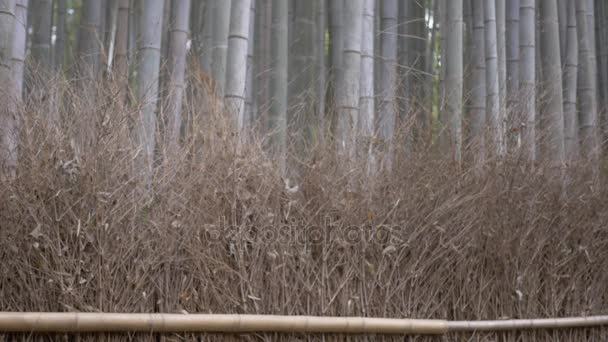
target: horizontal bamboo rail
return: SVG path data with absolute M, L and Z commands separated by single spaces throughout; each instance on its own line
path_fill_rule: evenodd
M 608 326 L 608 316 L 599 316 L 544 319 L 528 319 L 481 321 L 461 321 L 349 317 L 291 316 L 264 315 L 214 314 L 168 314 L 154 313 L 150 314 L 136 313 L 132 314 L 118 313 L 55 313 L 33 312 L 0 312 L 0 332 L 48 332 L 71 333 L 97 332 L 201 332 L 240 333 L 265 332 L 304 333 L 414 334 L 418 335 L 433 334 L 437 335 L 452 332 L 498 331 L 532 329 L 551 329 Z
M 455 332 L 460 331 L 464 332 L 479 331 L 496 331 L 517 330 L 540 329 L 553 329 L 578 328 L 604 326 L 608 326 L 608 315 L 603 316 L 574 317 L 560 318 L 536 319 L 492 320 L 494 321 L 448 321 L 449 331 Z
M 4 312 L 0 314 L 0 332 L 112 332 L 214 332 L 237 333 L 260 332 L 309 333 L 418 334 L 442 334 L 447 332 L 447 322 L 440 320 L 391 319 L 385 318 L 344 317 L 253 315 L 225 314 L 166 314 L 156 313 L 152 314 L 94 313 L 31 313 Z

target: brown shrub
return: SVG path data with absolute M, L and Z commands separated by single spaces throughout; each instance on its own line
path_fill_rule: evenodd
M 345 171 L 338 166 L 328 146 L 317 145 L 300 165 L 297 191 L 286 184 L 262 149 L 262 141 L 253 141 L 238 151 L 221 115 L 204 110 L 210 106 L 189 98 L 185 115 L 191 122 L 181 150 L 160 163 L 148 184 L 135 171 L 136 150 L 128 137 L 136 108 L 124 103 L 111 85 L 93 91 L 96 100 L 82 96 L 82 89 L 59 83 L 48 96 L 25 104 L 17 179 L 0 183 L 0 311 L 178 312 L 403 317 L 466 320 L 608 314 L 608 189 L 604 186 L 591 188 L 582 164 L 572 168 L 566 189 L 548 175 L 543 165 L 528 167 L 515 158 L 479 169 L 460 168 L 424 150 L 396 163 L 393 171 L 368 177 L 363 167 Z M 607 329 L 451 336 L 455 341 L 469 338 L 483 340 L 607 340 Z M 319 336 L 262 334 L 245 336 L 250 339 L 323 339 Z M 108 338 L 149 340 L 151 335 L 103 335 Z M 225 335 L 200 335 L 205 339 L 239 338 Z M 192 339 L 197 336 L 167 335 L 168 339 Z M 88 127 L 86 136 L 79 127 Z

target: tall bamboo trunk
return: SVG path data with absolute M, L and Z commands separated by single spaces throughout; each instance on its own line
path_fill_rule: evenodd
M 254 45 L 253 43 L 254 53 L 254 76 L 255 90 L 254 99 L 256 110 L 251 121 L 259 122 L 261 118 L 267 118 L 261 114 L 268 112 L 270 81 L 271 46 L 272 6 L 272 1 L 268 0 L 258 0 L 256 5 L 255 32 Z
M 249 19 L 248 38 L 247 61 L 246 70 L 245 93 L 245 101 L 244 120 L 243 125 L 246 127 L 250 126 L 255 116 L 256 107 L 254 93 L 255 95 L 254 68 L 254 45 L 258 43 L 255 39 L 255 20 L 257 16 L 256 11 L 256 4 L 257 0 L 251 0 Z
M 380 39 L 380 69 L 378 75 L 379 80 L 378 87 L 378 96 L 379 96 L 377 133 L 380 139 L 379 152 L 383 153 L 383 168 L 390 168 L 392 161 L 392 144 L 395 128 L 397 108 L 396 101 L 396 95 L 398 44 L 398 29 L 397 16 L 399 5 L 398 0 L 385 0 L 381 2 Z
M 576 104 L 577 90 L 577 82 L 579 63 L 579 49 L 577 33 L 577 20 L 574 2 L 578 0 L 568 0 L 567 17 L 566 48 L 563 77 L 564 87 L 564 96 L 563 103 L 564 117 L 565 155 L 568 160 L 573 160 L 578 156 L 579 150 L 577 108 Z
M 438 0 L 430 0 L 430 4 L 428 8 L 427 22 L 427 26 L 430 29 L 429 40 L 427 47 L 425 66 L 426 74 L 425 89 L 426 87 L 425 94 L 426 98 L 425 107 L 427 110 L 426 127 L 423 132 L 423 141 L 425 145 L 429 145 L 432 140 L 432 136 L 434 113 L 434 108 L 435 98 L 434 94 L 435 88 L 436 66 L 436 48 L 437 46 L 436 41 L 438 15 L 437 17 Z
M 136 136 L 138 147 L 142 149 L 143 172 L 145 176 L 150 176 L 153 165 L 156 136 L 157 109 L 161 53 L 161 41 L 164 0 L 144 0 L 138 0 L 142 2 L 137 6 L 142 12 L 139 22 L 139 36 L 137 60 L 137 98 L 140 104 L 139 120 L 136 125 Z
M 115 47 L 118 15 L 121 0 L 107 0 L 106 16 L 104 40 L 104 54 L 105 60 L 104 72 L 109 73 L 112 71 L 112 65 L 114 61 L 114 53 Z
M 289 76 L 290 74 L 289 97 L 288 127 L 294 130 L 295 135 L 289 135 L 297 140 L 311 140 L 314 121 L 315 95 L 314 86 L 316 67 L 315 61 L 316 57 L 315 49 L 317 40 L 315 35 L 316 17 L 316 5 L 319 1 L 313 0 L 307 1 L 297 1 L 293 2 L 293 12 L 294 17 L 292 37 L 290 48 L 291 53 L 290 57 Z
M 338 122 L 337 131 L 338 153 L 352 161 L 356 155 L 355 130 L 358 125 L 359 113 L 360 80 L 361 62 L 362 21 L 363 11 L 363 0 L 349 0 L 344 3 L 343 13 L 344 25 L 343 36 L 342 59 L 343 67 L 342 76 L 338 78 L 337 97 L 337 106 Z
M 23 95 L 24 70 L 24 66 L 26 55 L 27 27 L 27 22 L 28 0 L 17 0 L 15 8 L 15 21 L 12 45 L 12 58 L 11 65 L 12 71 L 11 86 L 15 100 L 20 101 Z
M 64 64 L 66 43 L 67 39 L 67 14 L 68 16 L 67 0 L 57 0 L 57 12 L 56 19 L 57 17 L 56 28 L 56 38 L 55 42 L 54 51 L 53 62 L 56 70 L 62 70 Z
M 113 65 L 114 75 L 125 80 L 128 73 L 128 49 L 129 27 L 129 0 L 118 0 L 119 4 L 117 19 L 115 43 L 115 58 Z
M 424 92 L 425 49 L 425 44 L 428 39 L 425 24 L 425 8 L 421 1 L 400 1 L 399 8 L 399 31 L 398 49 L 399 69 L 400 85 L 398 89 L 400 101 L 399 106 L 399 126 L 404 129 L 405 138 L 404 142 L 407 151 L 412 151 L 414 142 L 414 134 L 419 133 L 427 129 L 426 111 L 418 104 L 423 103 Z
M 567 49 L 567 43 L 568 31 L 567 33 L 568 26 L 569 12 L 568 14 L 569 8 L 569 4 L 570 0 L 557 0 L 558 12 L 559 37 L 560 39 L 560 57 L 563 63 L 566 59 Z M 562 64 L 565 66 L 565 63 Z
M 439 44 L 440 48 L 439 59 L 440 66 L 439 75 L 439 99 L 438 103 L 439 139 L 439 143 L 440 151 L 445 155 L 450 155 L 451 147 L 448 114 L 446 108 L 447 99 L 446 84 L 446 79 L 447 65 L 446 61 L 447 57 L 447 37 L 449 30 L 448 26 L 447 7 L 448 0 L 438 0 L 439 22 Z
M 171 6 L 169 48 L 168 75 L 169 77 L 167 95 L 168 94 L 167 104 L 166 137 L 166 147 L 169 153 L 175 151 L 179 143 L 180 134 L 182 123 L 182 104 L 185 88 L 185 77 L 189 23 L 190 15 L 189 15 L 191 0 L 171 0 Z
M 211 65 L 211 72 L 215 86 L 215 93 L 218 98 L 223 98 L 225 88 L 226 66 L 227 61 L 226 61 L 228 45 L 228 40 L 230 20 L 231 4 L 232 0 L 211 0 L 212 4 L 213 18 L 212 54 Z
M 110 0 L 98 0 L 100 7 L 100 23 L 98 29 L 98 37 L 99 43 L 101 47 L 101 52 L 102 52 L 100 61 L 104 64 L 106 63 L 105 59 L 106 55 L 105 46 L 106 27 L 108 11 L 107 11 L 109 4 Z
M 598 30 L 598 36 L 597 46 L 599 50 L 597 54 L 598 58 L 598 63 L 599 87 L 600 93 L 599 97 L 600 103 L 598 103 L 599 107 L 599 119 L 601 135 L 600 135 L 605 145 L 608 140 L 608 4 L 603 0 L 596 0 L 596 6 L 598 15 L 597 16 L 598 21 L 596 26 Z
M 204 16 L 202 30 L 200 52 L 200 60 L 201 68 L 207 73 L 211 74 L 211 67 L 212 61 L 214 28 L 215 6 L 215 0 L 207 0 L 205 4 L 204 12 Z
M 200 56 L 201 51 L 202 33 L 202 28 L 204 16 L 204 10 L 206 6 L 206 0 L 193 1 L 191 5 L 190 18 L 189 20 L 190 24 L 189 30 L 191 33 L 191 45 L 190 49 L 196 56 Z
M 318 136 L 321 140 L 324 139 L 326 126 L 325 121 L 326 96 L 327 88 L 327 80 L 326 55 L 325 51 L 326 44 L 327 22 L 328 21 L 326 7 L 327 9 L 327 0 L 317 0 L 316 33 L 315 37 L 316 53 L 315 64 L 316 62 L 316 74 L 317 78 L 316 83 L 316 121 L 318 129 Z
M 135 82 L 135 78 L 137 67 L 137 62 L 136 56 L 138 49 L 138 41 L 140 21 L 139 17 L 139 12 L 142 11 L 138 8 L 140 5 L 140 0 L 129 0 L 129 8 L 128 31 L 128 67 L 129 71 L 128 75 L 129 83 L 134 85 L 136 81 Z
M 588 158 L 593 161 L 592 167 L 596 169 L 599 150 L 597 126 L 598 117 L 597 112 L 597 98 L 595 56 L 594 48 L 595 42 L 593 35 L 589 31 L 589 21 L 590 17 L 588 13 L 593 11 L 593 8 L 589 8 L 587 1 L 576 1 L 576 8 L 577 26 L 579 54 L 579 70 L 580 74 L 578 86 L 580 109 L 580 115 L 581 139 L 584 155 Z
M 32 0 L 31 6 L 32 16 L 32 23 L 33 31 L 32 35 L 31 54 L 33 61 L 39 66 L 48 69 L 51 64 L 51 27 L 53 11 L 52 0 Z
M 459 163 L 462 158 L 462 123 L 463 87 L 463 6 L 462 0 L 449 0 L 446 6 L 447 24 L 448 22 L 446 41 L 446 66 L 445 81 L 446 103 L 446 110 L 451 149 L 450 149 L 453 160 Z
M 560 55 L 557 0 L 543 0 L 540 7 L 541 27 L 541 57 L 543 69 L 542 70 L 542 84 L 544 93 L 545 103 L 543 115 L 543 133 L 547 135 L 544 146 L 546 149 L 546 157 L 555 163 L 559 164 L 563 163 L 565 155 L 564 150 L 564 126 L 563 103 L 561 62 Z
M 225 93 L 225 107 L 232 117 L 234 121 L 237 132 L 241 132 L 245 124 L 245 99 L 247 68 L 247 63 L 249 28 L 251 5 L 251 0 L 232 0 L 230 25 L 228 42 L 226 76 Z
M 17 159 L 17 138 L 14 101 L 13 96 L 17 95 L 17 89 L 11 89 L 8 91 L 4 90 L 0 92 L 0 101 L 4 104 L 0 109 L 0 179 L 5 177 L 12 178 L 15 174 L 15 170 Z M 0 0 L 0 84 L 7 85 L 11 84 L 12 72 L 12 60 L 11 62 L 15 25 L 15 0 Z M 16 84 L 12 86 L 16 88 Z
M 163 8 L 163 24 L 161 42 L 161 61 L 165 61 L 168 60 L 170 52 L 170 36 L 172 8 L 172 0 L 168 0 L 170 1 L 165 1 Z M 161 68 L 161 74 L 166 72 L 165 68 Z M 161 89 L 165 87 L 162 84 L 163 79 L 161 77 Z M 112 0 L 105 0 L 108 1 L 114 1 Z
M 470 134 L 471 140 L 469 143 L 473 152 L 473 157 L 478 164 L 485 160 L 486 111 L 486 73 L 485 50 L 485 39 L 484 8 L 485 0 L 473 0 L 473 32 L 472 71 L 471 82 L 472 86 L 470 104 Z
M 500 110 L 500 87 L 499 80 L 497 38 L 495 0 L 487 0 L 484 8 L 485 26 L 485 45 L 487 104 L 486 113 L 489 129 L 489 153 L 495 156 L 500 156 L 502 151 L 503 137 L 503 122 Z
M 342 76 L 343 66 L 343 56 L 342 52 L 344 29 L 344 13 L 343 6 L 345 0 L 328 0 L 329 17 L 330 49 L 330 65 L 329 72 L 330 90 L 329 88 L 330 101 L 329 105 L 331 106 L 333 115 L 330 119 L 332 128 L 333 130 L 335 128 L 337 115 L 336 114 L 337 103 L 338 85 Z
M 385 162 L 388 168 L 392 162 L 392 148 L 395 125 L 411 128 L 413 124 L 413 110 L 415 76 L 418 72 L 416 68 L 416 47 L 418 40 L 416 29 L 415 1 L 397 1 L 390 0 L 381 2 L 382 6 L 380 21 L 380 67 L 378 87 L 379 100 L 378 107 L 380 114 L 379 126 L 380 134 L 384 144 L 387 144 Z M 405 147 L 409 152 L 412 147 L 412 130 L 406 129 Z M 399 85 L 398 103 L 397 100 L 397 85 Z
M 536 161 L 536 62 L 536 37 L 535 33 L 536 23 L 536 11 L 535 0 L 520 0 L 520 30 L 519 34 L 520 44 L 520 68 L 519 79 L 520 95 L 522 99 L 521 106 L 521 118 L 517 124 L 522 132 L 522 144 L 524 148 L 524 154 L 529 161 Z
M 506 52 L 506 0 L 496 0 L 496 30 L 497 60 L 497 64 L 499 91 L 499 103 L 500 143 L 498 152 L 501 157 L 506 153 L 506 126 L 507 112 L 506 107 L 507 94 L 506 96 L 507 86 L 506 84 L 507 80 Z
M 29 1 L 27 0 L 16 0 L 15 7 L 15 18 L 11 52 L 11 78 L 8 87 L 9 92 L 13 98 L 14 104 L 21 104 L 23 99 L 25 64 L 27 44 L 27 16 Z M 9 130 L 18 133 L 20 126 L 20 121 L 18 118 L 14 118 L 14 128 L 9 128 Z
M 507 82 L 506 86 L 507 106 L 508 140 L 509 151 L 513 153 L 520 144 L 521 132 L 520 122 L 521 111 L 518 105 L 520 100 L 519 86 L 520 76 L 519 78 L 520 68 L 520 43 L 519 39 L 520 31 L 520 0 L 512 0 L 507 1 L 506 16 L 506 47 L 507 69 Z
M 414 13 L 415 17 L 414 25 L 417 38 L 415 47 L 417 56 L 415 66 L 418 72 L 414 75 L 416 79 L 414 91 L 416 95 L 415 98 L 415 121 L 412 126 L 413 130 L 410 140 L 416 139 L 416 144 L 420 144 L 424 142 L 429 134 L 431 127 L 431 120 L 432 114 L 430 109 L 426 108 L 426 99 L 429 95 L 427 92 L 427 83 L 432 82 L 428 72 L 430 66 L 427 63 L 429 59 L 427 55 L 430 50 L 428 49 L 431 30 L 429 25 L 430 21 L 430 12 L 427 12 L 427 4 L 423 1 L 417 1 Z M 430 0 L 432 6 L 433 0 Z
M 374 119 L 374 55 L 374 22 L 375 0 L 364 0 L 362 28 L 361 57 L 360 86 L 359 113 L 359 127 L 357 137 L 357 149 L 360 153 L 361 159 L 367 163 L 368 167 L 375 169 L 371 159 L 370 148 L 374 129 L 373 125 Z
M 99 70 L 101 54 L 101 42 L 99 33 L 100 29 L 102 13 L 102 3 L 97 0 L 83 0 L 83 5 L 78 44 L 78 56 L 79 70 L 81 76 L 91 80 L 95 79 Z
M 278 162 L 280 171 L 284 176 L 286 172 L 286 147 L 287 113 L 288 53 L 288 5 L 287 1 L 281 0 L 272 0 L 272 10 L 271 43 L 270 41 L 272 58 L 270 76 L 270 106 L 268 116 L 268 131 L 270 135 L 270 142 L 272 151 Z

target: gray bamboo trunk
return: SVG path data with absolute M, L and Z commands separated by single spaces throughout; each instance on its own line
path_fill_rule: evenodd
M 342 59 L 343 67 L 342 76 L 338 78 L 337 97 L 337 107 L 338 121 L 337 132 L 338 152 L 352 161 L 356 155 L 355 130 L 358 124 L 359 114 L 360 81 L 361 61 L 362 22 L 363 12 L 363 0 L 349 0 L 344 3 L 343 12 L 344 16 L 343 39 L 343 47 Z
M 116 37 L 118 14 L 119 9 L 121 0 L 107 0 L 106 16 L 105 27 L 105 32 L 104 36 L 105 40 L 104 45 L 104 51 L 105 63 L 104 70 L 108 73 L 110 73 L 112 69 L 112 64 L 114 61 L 115 39 Z
M 557 4 L 557 0 L 543 0 L 540 7 L 541 29 L 541 59 L 543 68 L 542 71 L 542 83 L 544 94 L 543 133 L 546 134 L 546 140 L 544 146 L 546 149 L 546 157 L 553 162 L 559 164 L 563 163 L 565 155 L 564 152 L 564 126 L 563 105 L 562 78 L 559 39 L 559 33 Z
M 535 64 L 536 56 L 536 37 L 535 33 L 536 23 L 536 11 L 535 0 L 520 0 L 520 31 L 519 35 L 520 41 L 520 95 L 522 99 L 521 104 L 521 118 L 518 122 L 522 132 L 522 143 L 526 158 L 530 161 L 536 160 L 536 72 Z
M 211 75 L 212 52 L 213 52 L 212 46 L 213 44 L 214 27 L 215 7 L 215 0 L 207 0 L 205 4 L 204 13 L 203 25 L 202 30 L 202 37 L 200 49 L 200 63 L 203 70 Z
M 16 119 L 13 97 L 16 93 L 16 89 L 8 90 L 5 87 L 0 93 L 0 101 L 4 104 L 0 109 L 0 178 L 7 176 L 13 178 L 17 160 L 17 144 Z M 0 0 L 0 84 L 9 85 L 12 77 L 12 52 L 15 24 L 15 0 Z
M 161 42 L 161 61 L 166 61 L 169 59 L 170 49 L 169 45 L 170 35 L 172 4 L 172 0 L 167 0 L 163 7 L 163 21 L 162 19 L 163 24 Z M 165 68 L 161 68 L 161 73 L 165 73 Z M 162 83 L 162 78 L 161 81 L 161 89 L 165 88 Z M 108 1 L 114 1 L 112 0 L 105 0 Z
M 245 98 L 247 67 L 248 44 L 251 4 L 251 0 L 232 0 L 228 44 L 225 89 L 225 106 L 234 121 L 237 132 L 241 132 L 245 124 Z
M 449 154 L 451 149 L 450 144 L 450 136 L 448 114 L 446 108 L 447 99 L 446 82 L 446 73 L 448 68 L 446 60 L 447 58 L 447 37 L 449 30 L 448 26 L 447 7 L 448 0 L 438 0 L 440 44 L 439 63 L 440 61 L 439 80 L 439 100 L 438 107 L 439 111 L 438 115 L 439 127 L 439 143 L 441 152 L 445 155 Z
M 393 157 L 391 155 L 392 151 L 391 146 L 395 128 L 396 116 L 396 97 L 397 65 L 398 43 L 398 29 L 397 16 L 399 5 L 397 0 L 385 0 L 381 3 L 380 54 L 380 67 L 378 89 L 379 102 L 378 135 L 384 147 L 382 150 L 386 154 L 385 158 L 385 162 L 389 168 Z
M 212 4 L 213 18 L 213 25 L 212 46 L 211 73 L 215 86 L 215 90 L 217 98 L 223 98 L 225 88 L 225 84 L 228 42 L 231 8 L 231 0 L 210 0 Z
M 434 94 L 435 90 L 435 86 L 437 51 L 437 47 L 436 38 L 438 30 L 438 0 L 430 0 L 431 3 L 429 7 L 430 12 L 428 16 L 429 26 L 431 31 L 430 34 L 430 39 L 426 56 L 428 56 L 425 63 L 427 75 L 426 82 L 426 107 L 429 112 L 427 123 L 428 127 L 425 131 L 426 136 L 423 138 L 426 145 L 431 144 L 433 135 L 432 133 L 435 98 Z
M 54 54 L 53 59 L 54 65 L 56 70 L 62 70 L 64 62 L 65 52 L 67 37 L 67 10 L 68 12 L 67 4 L 67 0 L 57 0 L 57 14 L 56 33 L 56 37 L 54 49 Z
M 106 25 L 107 19 L 107 13 L 108 15 L 107 9 L 111 0 L 98 0 L 101 9 L 100 14 L 101 17 L 100 22 L 98 29 L 98 37 L 101 48 L 102 53 L 101 57 L 105 59 L 106 53 L 104 44 L 105 42 Z M 106 61 L 104 60 L 101 62 L 106 63 Z
M 153 165 L 156 132 L 158 92 L 159 85 L 161 50 L 161 41 L 164 0 L 145 0 L 145 6 L 143 2 L 137 6 L 142 12 L 139 22 L 139 36 L 137 60 L 137 98 L 140 104 L 140 116 L 136 126 L 136 136 L 138 147 L 142 149 L 143 169 L 144 175 L 150 175 Z
M 117 16 L 117 22 L 115 42 L 115 60 L 113 64 L 114 75 L 123 78 L 128 74 L 128 50 L 129 28 L 129 0 L 119 0 L 119 6 Z
M 316 78 L 316 43 L 317 41 L 315 33 L 316 25 L 316 5 L 319 1 L 313 0 L 306 1 L 297 1 L 293 2 L 293 8 L 294 22 L 292 23 L 293 31 L 290 31 L 293 38 L 290 45 L 290 55 L 289 76 L 290 74 L 288 124 L 289 128 L 302 135 L 305 139 L 310 140 L 312 132 L 315 117 L 314 113 L 315 103 L 315 91 L 314 82 Z
M 584 155 L 588 158 L 596 162 L 599 147 L 597 131 L 597 98 L 595 56 L 593 45 L 595 44 L 594 36 L 589 31 L 589 21 L 590 17 L 588 13 L 594 10 L 589 8 L 586 1 L 576 1 L 577 26 L 579 53 L 579 70 L 580 74 L 579 78 L 578 89 L 580 108 L 580 118 L 581 138 Z M 594 169 L 598 165 L 593 165 Z
M 99 34 L 102 14 L 101 0 L 83 0 L 83 5 L 78 42 L 78 56 L 79 70 L 82 76 L 91 80 L 95 79 L 100 66 L 101 50 L 101 38 Z
M 446 65 L 445 76 L 446 110 L 451 155 L 456 162 L 461 162 L 462 134 L 463 76 L 463 4 L 462 0 L 448 0 L 446 6 L 447 27 L 446 46 Z
M 507 77 L 506 56 L 506 7 L 505 0 L 496 0 L 496 28 L 497 58 L 498 56 L 497 63 L 499 90 L 499 109 L 500 131 L 500 136 L 499 155 L 504 155 L 506 151 L 506 121 L 507 117 L 506 104 L 507 97 L 506 93 L 507 89 L 506 81 Z
M 473 151 L 473 158 L 478 162 L 485 160 L 485 145 L 486 123 L 486 73 L 485 50 L 485 39 L 484 8 L 485 0 L 473 0 L 473 32 L 472 71 L 471 82 L 472 86 L 470 104 L 470 131 L 471 141 L 469 142 Z
M 135 63 L 131 63 L 135 60 L 135 56 L 137 52 L 137 37 L 139 28 L 138 19 L 138 11 L 137 7 L 139 4 L 139 0 L 129 0 L 129 35 L 127 44 L 128 48 L 128 56 L 127 56 L 129 63 L 129 79 L 135 74 Z
M 489 153 L 495 156 L 500 156 L 502 152 L 503 136 L 503 122 L 500 110 L 500 92 L 498 62 L 497 40 L 495 0 L 489 0 L 484 4 L 485 32 L 485 47 L 487 100 L 486 115 L 489 128 L 489 139 L 488 143 Z
M 507 101 L 507 111 L 509 127 L 508 135 L 509 151 L 514 152 L 519 144 L 520 136 L 520 123 L 521 117 L 520 108 L 518 104 L 520 100 L 519 86 L 520 58 L 520 43 L 519 39 L 520 31 L 520 0 L 511 0 L 507 1 L 506 16 L 506 47 L 507 69 L 506 91 Z
M 601 137 L 604 144 L 608 141 L 608 19 L 608 4 L 603 0 L 597 0 L 596 8 L 598 12 L 597 14 L 598 41 L 598 69 L 600 94 L 599 97 L 600 103 L 598 103 L 599 114 L 601 115 L 599 122 L 601 126 Z
M 168 74 L 169 78 L 168 87 L 167 112 L 167 130 L 165 133 L 167 137 L 166 141 L 169 152 L 175 151 L 178 145 L 182 123 L 182 103 L 185 87 L 185 76 L 189 22 L 190 15 L 189 15 L 191 0 L 171 0 L 171 6 L 169 48 Z
M 267 0 L 259 0 L 256 6 L 255 30 L 254 58 L 254 69 L 255 97 L 254 101 L 256 109 L 251 121 L 259 122 L 260 114 L 268 111 L 269 99 L 269 90 L 271 54 L 271 42 L 272 10 L 271 1 Z
M 12 60 L 11 65 L 12 71 L 11 86 L 15 100 L 20 101 L 23 95 L 24 66 L 26 55 L 27 27 L 27 22 L 28 0 L 17 0 L 15 8 L 15 21 L 12 45 Z
M 31 54 L 33 61 L 38 65 L 46 69 L 51 65 L 51 26 L 53 11 L 52 0 L 31 0 L 30 9 L 32 12 L 32 23 L 33 31 L 32 35 Z
M 373 127 L 374 117 L 374 28 L 375 0 L 364 0 L 363 18 L 362 27 L 361 60 L 359 115 L 359 131 L 358 136 L 361 140 L 361 151 L 367 156 L 369 152 L 369 148 L 374 129 Z
M 255 18 L 257 17 L 256 10 L 256 0 L 251 0 L 248 34 L 247 65 L 245 91 L 245 109 L 243 126 L 250 126 L 255 116 L 256 107 L 254 99 L 255 90 L 254 73 L 254 45 L 258 43 L 255 40 Z
M 189 30 L 191 33 L 191 45 L 190 50 L 196 54 L 196 56 L 200 56 L 201 51 L 202 33 L 202 28 L 204 16 L 204 10 L 206 6 L 206 0 L 193 1 L 191 5 L 190 18 L 189 20 L 190 24 Z
M 128 73 L 130 83 L 136 83 L 135 78 L 137 67 L 136 59 L 136 55 L 138 47 L 139 26 L 140 9 L 138 8 L 140 5 L 140 0 L 129 0 L 129 8 L 128 31 L 128 61 L 129 75 Z
M 577 32 L 577 24 L 576 11 L 574 2 L 578 0 L 568 0 L 567 16 L 566 47 L 563 78 L 564 86 L 564 97 L 563 101 L 564 119 L 565 153 L 568 160 L 574 160 L 578 155 L 579 150 L 578 141 L 578 126 L 576 102 L 577 86 L 577 74 L 579 63 L 579 52 Z
M 422 102 L 424 94 L 422 85 L 424 81 L 425 59 L 425 55 L 427 37 L 427 33 L 425 25 L 425 8 L 422 2 L 416 1 L 402 0 L 399 4 L 399 10 L 398 28 L 399 35 L 398 44 L 399 74 L 400 78 L 399 85 L 399 97 L 401 100 L 399 104 L 399 115 L 402 120 L 401 124 L 405 124 L 406 130 L 406 143 L 409 150 L 413 142 L 413 138 L 414 126 L 424 131 L 426 124 L 424 116 L 424 111 L 414 105 L 417 103 Z M 418 114 L 418 118 L 410 115 Z
M 316 65 L 316 74 L 317 78 L 316 83 L 316 113 L 319 136 L 320 139 L 324 139 L 326 126 L 325 125 L 325 115 L 327 83 L 326 56 L 325 52 L 326 42 L 327 16 L 327 12 L 326 10 L 327 4 L 326 0 L 318 0 L 317 8 L 316 25 L 316 57 L 315 61 Z
M 598 80 L 597 73 L 598 67 L 597 69 L 596 38 L 596 24 L 595 11 L 594 0 L 587 0 L 587 19 L 588 33 L 590 42 L 590 49 L 592 53 L 591 57 L 592 59 L 591 66 L 593 74 L 597 76 L 594 77 L 594 86 L 597 91 L 597 86 Z
M 383 0 L 376 0 L 375 8 L 376 8 L 374 20 L 374 36 L 377 41 L 374 46 L 374 50 L 375 62 L 374 67 L 376 71 L 375 84 L 375 92 L 377 95 L 379 90 L 381 77 L 380 76 L 381 65 L 382 61 L 380 57 L 381 55 L 381 37 L 382 33 L 381 24 L 382 12 L 383 4 Z M 375 104 L 376 106 L 376 111 L 378 111 L 379 100 L 377 100 Z M 377 119 L 375 123 L 377 126 Z
M 270 136 L 270 142 L 272 151 L 278 162 L 280 171 L 284 176 L 286 173 L 286 142 L 287 120 L 287 90 L 288 76 L 287 72 L 288 60 L 288 5 L 287 1 L 281 0 L 272 0 L 271 52 L 272 59 L 270 75 L 270 106 L 268 116 L 268 129 Z
M 570 0 L 557 0 L 558 10 L 558 23 L 559 27 L 560 47 L 560 57 L 562 61 L 566 61 L 567 45 L 567 39 L 568 35 L 567 31 L 568 27 L 568 20 L 569 16 L 568 9 Z
M 414 29 L 415 25 L 414 6 L 417 5 L 415 1 L 403 0 L 398 3 L 396 9 L 397 13 L 393 14 L 397 16 L 396 24 L 397 28 L 397 59 L 398 65 L 397 74 L 399 78 L 397 82 L 398 86 L 397 89 L 399 101 L 396 105 L 398 109 L 399 124 L 406 124 L 411 127 L 409 120 L 410 106 L 413 96 L 413 82 L 416 71 L 414 67 L 416 50 L 415 49 L 416 33 Z
M 335 109 L 337 105 L 338 84 L 342 75 L 343 67 L 343 56 L 342 52 L 344 29 L 344 16 L 343 5 L 345 0 L 328 0 L 330 20 L 329 19 L 330 45 L 330 68 L 329 72 L 331 88 L 330 89 L 332 98 L 330 105 Z M 330 119 L 334 120 L 335 116 Z
M 12 57 L 11 66 L 12 72 L 11 85 L 7 87 L 13 91 L 13 98 L 8 107 L 11 112 L 19 110 L 18 105 L 23 103 L 23 86 L 24 66 L 26 49 L 27 33 L 27 16 L 28 0 L 17 0 L 15 8 L 15 23 L 13 36 Z M 0 127 L 0 135 L 7 134 L 4 139 L 7 143 L 10 158 L 7 158 L 9 168 L 15 170 L 18 160 L 18 139 L 21 126 L 21 121 L 18 115 L 10 115 L 4 123 L 0 118 L 0 125 L 5 129 L 4 133 Z M 15 108 L 11 107 L 16 104 Z M 0 164 L 2 159 L 0 157 Z

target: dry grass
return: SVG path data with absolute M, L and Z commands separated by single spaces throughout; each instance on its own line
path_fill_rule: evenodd
M 569 186 L 564 191 L 542 165 L 531 168 L 513 158 L 498 166 L 489 164 L 483 169 L 458 168 L 428 151 L 417 152 L 406 161 L 396 161 L 395 171 L 368 178 L 363 167 L 344 171 L 323 146 L 315 147 L 309 159 L 301 161 L 297 191 L 290 191 L 257 141 L 247 144 L 239 153 L 221 118 L 207 110 L 200 96 L 190 96 L 185 107 L 191 123 L 182 150 L 160 163 L 147 186 L 136 171 L 137 153 L 128 137 L 137 109 L 123 104 L 112 85 L 97 91 L 98 102 L 84 96 L 79 88 L 58 81 L 44 96 L 35 96 L 25 105 L 18 177 L 0 185 L 0 311 L 69 311 L 242 313 L 435 318 L 461 320 L 544 317 L 608 314 L 608 187 L 591 187 L 584 172 L 572 168 Z M 524 341 L 529 340 L 599 341 L 608 339 L 608 329 L 450 336 L 436 340 Z M 262 335 L 239 336 L 217 335 L 166 335 L 166 339 L 346 340 L 346 336 Z M 90 335 L 82 339 L 131 339 L 150 340 L 159 336 L 139 335 Z M 70 339 L 65 336 L 5 335 L 1 339 Z M 353 337 L 354 340 L 375 340 L 381 337 Z

